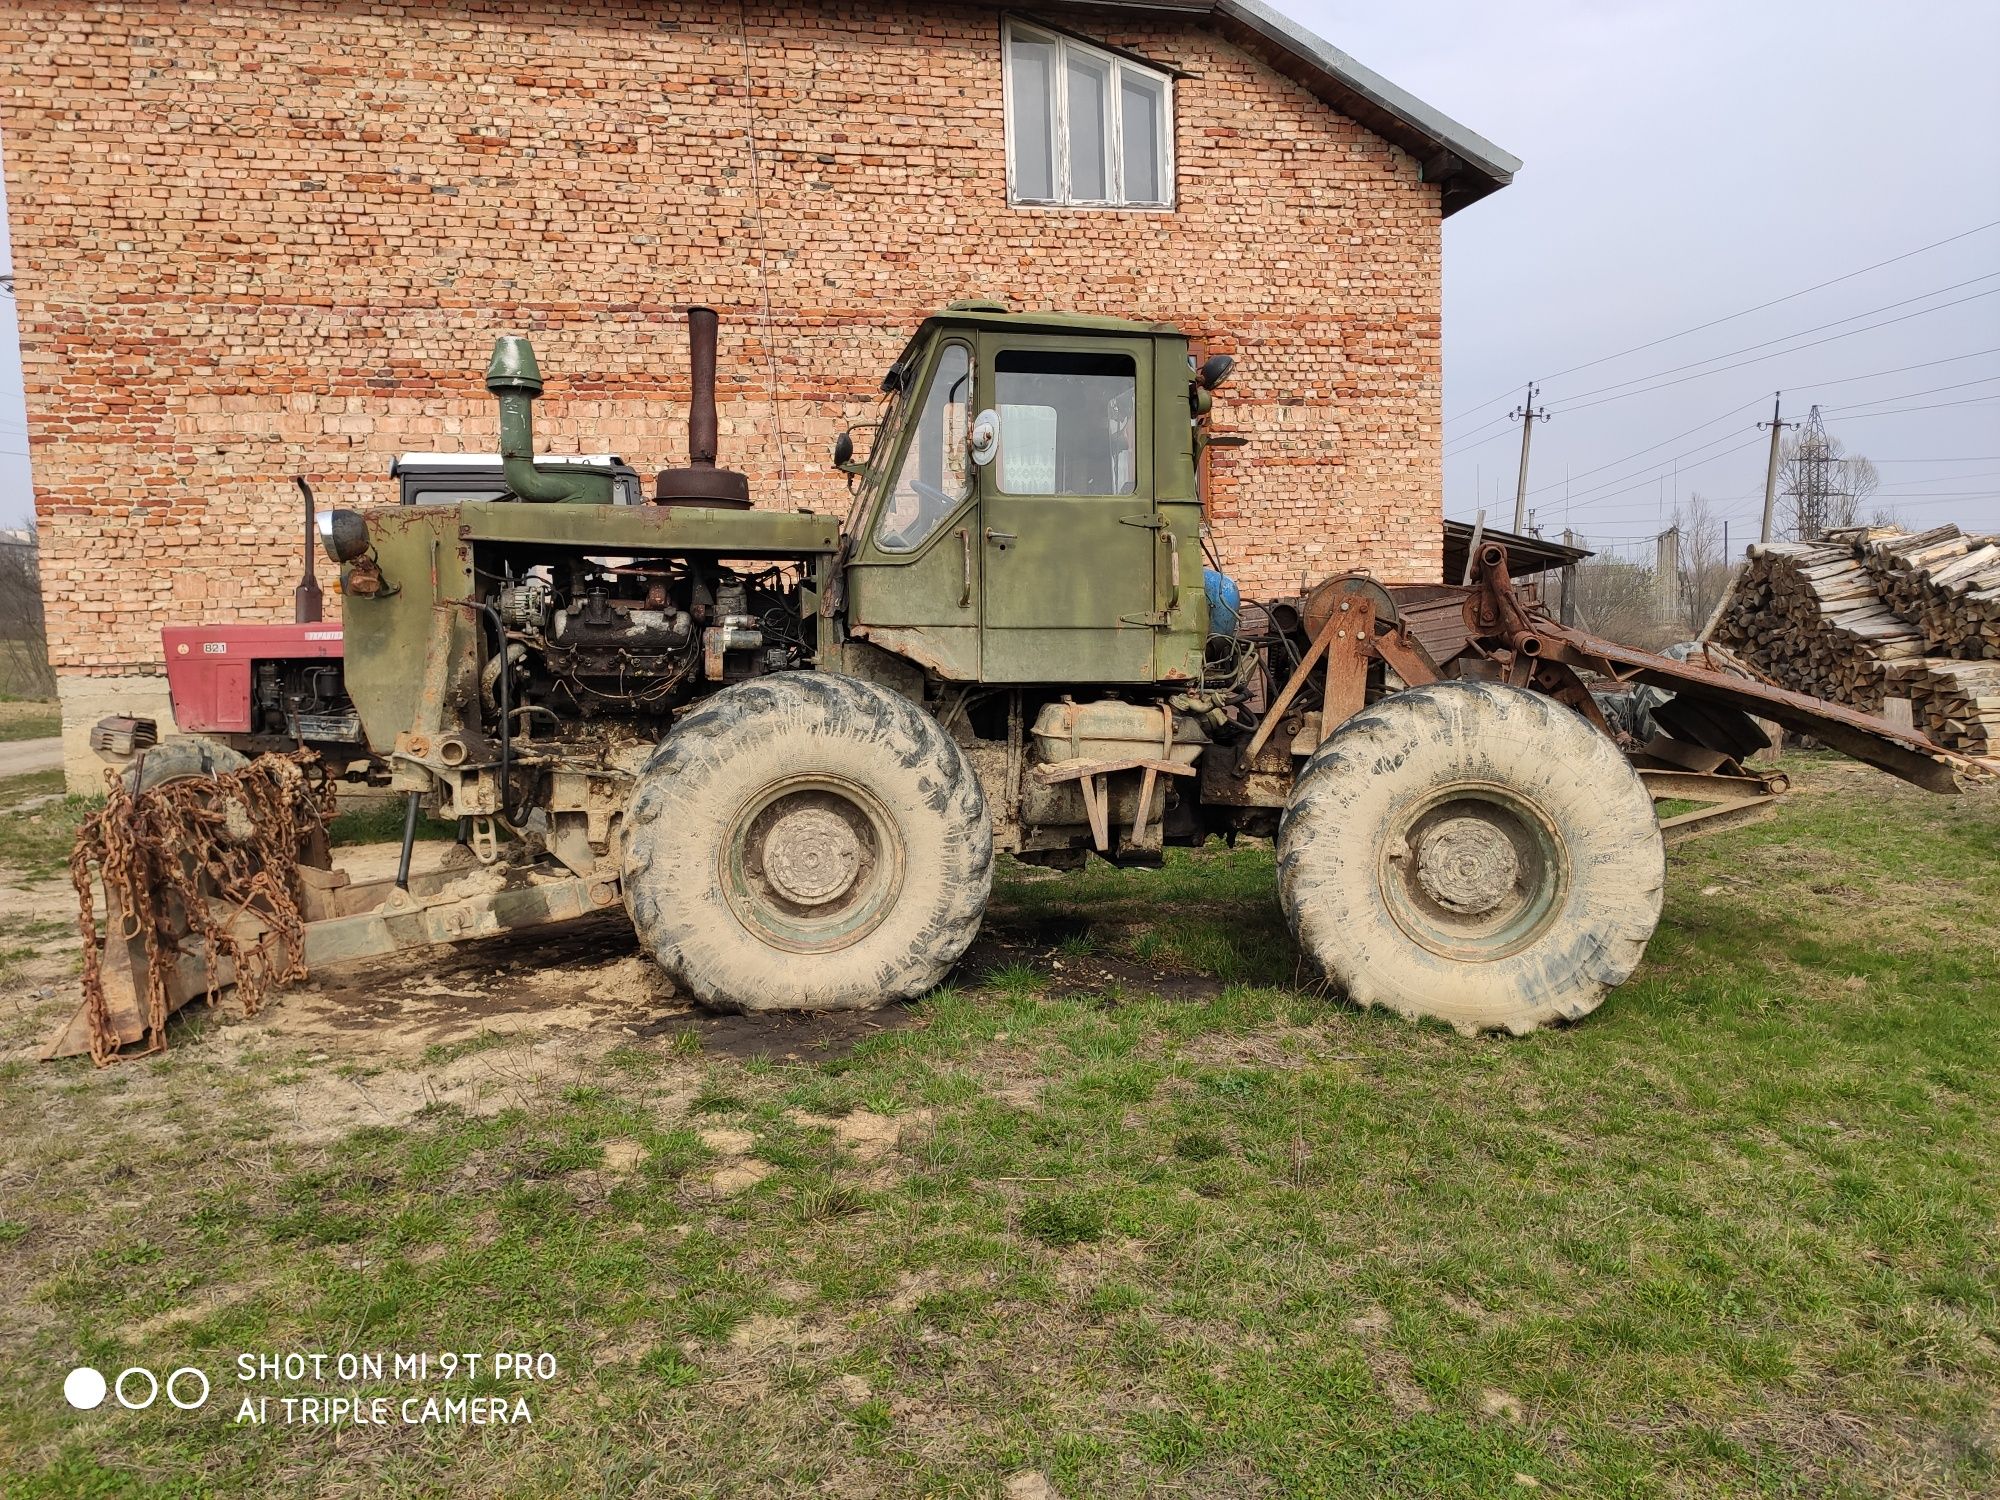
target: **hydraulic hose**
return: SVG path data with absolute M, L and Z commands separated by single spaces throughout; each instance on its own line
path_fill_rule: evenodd
M 528 810 L 525 803 L 517 810 L 508 805 L 511 792 L 511 768 L 512 678 L 509 645 L 503 621 L 495 607 L 482 601 L 461 601 L 482 613 L 493 625 L 501 665 L 498 680 L 499 731 L 499 774 L 501 817 L 509 824 L 518 827 Z

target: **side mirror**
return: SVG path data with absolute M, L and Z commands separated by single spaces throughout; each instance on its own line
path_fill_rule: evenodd
M 1234 364 L 1234 357 L 1224 354 L 1217 354 L 1212 356 L 1202 365 L 1197 378 L 1200 386 L 1205 390 L 1212 391 L 1224 383 L 1232 371 Z
M 997 446 L 999 434 L 999 419 L 996 411 L 990 408 L 977 415 L 969 430 L 968 439 L 971 456 L 976 464 L 983 467 L 992 462 L 997 453 Z
M 842 432 L 838 438 L 834 438 L 834 467 L 844 474 L 860 474 L 862 467 L 854 461 L 854 434 L 850 432 Z

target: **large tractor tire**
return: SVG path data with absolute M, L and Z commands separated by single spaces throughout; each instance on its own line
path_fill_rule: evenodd
M 167 740 L 145 750 L 124 774 L 126 788 L 133 796 L 169 782 L 193 778 L 205 779 L 242 770 L 249 764 L 247 758 L 229 746 L 201 736 L 179 736 Z
M 965 754 L 920 707 L 880 686 L 833 674 L 794 671 L 727 687 L 688 714 L 664 740 L 637 781 L 625 822 L 624 899 L 642 943 L 678 983 L 711 1007 L 739 1011 L 867 1009 L 918 996 L 939 982 L 972 942 L 991 892 L 992 829 L 981 786 Z
M 1487 683 L 1441 682 L 1388 696 L 1341 726 L 1302 769 L 1281 822 L 1277 841 L 1280 900 L 1301 950 L 1356 1003 L 1445 1021 L 1464 1034 L 1501 1030 L 1516 1034 L 1588 1014 L 1636 968 L 1661 914 L 1664 880 L 1664 847 L 1649 795 L 1614 743 L 1567 706 L 1527 690 Z

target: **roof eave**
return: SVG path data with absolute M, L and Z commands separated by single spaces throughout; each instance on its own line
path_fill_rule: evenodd
M 1417 157 L 1426 181 L 1440 183 L 1443 211 L 1447 216 L 1509 184 L 1522 165 L 1519 159 L 1404 90 L 1259 0 L 1215 0 L 1211 9 L 1225 34 L 1341 111 Z

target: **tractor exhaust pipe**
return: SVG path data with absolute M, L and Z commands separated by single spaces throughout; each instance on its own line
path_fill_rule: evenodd
M 689 468 L 713 470 L 718 447 L 718 420 L 714 392 L 719 319 L 714 309 L 703 306 L 691 306 L 688 311 L 690 354 Z
M 688 308 L 690 395 L 688 424 L 689 462 L 685 468 L 660 470 L 656 476 L 654 502 L 746 510 L 750 504 L 748 481 L 743 473 L 717 468 L 718 422 L 715 394 L 718 316 L 714 309 L 699 305 Z
M 314 495 L 304 476 L 294 476 L 294 482 L 303 497 L 304 507 L 304 573 L 295 591 L 295 623 L 317 623 L 323 620 L 323 594 L 315 574 L 315 555 L 318 549 Z

